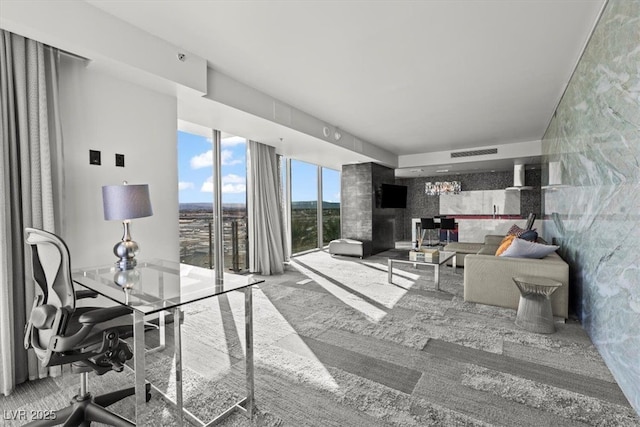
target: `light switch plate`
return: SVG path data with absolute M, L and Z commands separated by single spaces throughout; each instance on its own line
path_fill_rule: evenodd
M 96 150 L 90 150 L 90 164 L 93 165 L 101 165 L 101 152 Z

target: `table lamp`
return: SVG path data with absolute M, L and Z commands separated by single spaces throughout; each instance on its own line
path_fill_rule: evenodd
M 104 215 L 105 220 L 119 220 L 123 221 L 124 233 L 121 241 L 114 246 L 114 253 L 120 260 L 115 264 L 122 270 L 128 270 L 134 268 L 137 263 L 135 257 L 139 251 L 139 247 L 137 243 L 131 240 L 130 228 L 129 224 L 131 219 L 146 217 L 153 215 L 149 193 L 149 188 L 147 184 L 135 185 L 128 185 L 126 182 L 122 185 L 111 185 L 102 187 Z

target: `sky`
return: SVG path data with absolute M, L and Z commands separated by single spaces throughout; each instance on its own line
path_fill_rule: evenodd
M 178 131 L 178 164 L 179 186 L 179 203 L 187 203 L 212 202 L 213 198 L 213 155 L 211 139 L 200 136 Z M 246 139 L 239 137 L 229 137 L 221 139 L 222 175 L 222 203 L 246 203 Z M 292 200 L 297 201 L 307 201 L 316 200 L 317 189 L 316 166 L 295 160 L 292 163 Z M 323 201 L 340 202 L 340 173 L 329 169 L 323 169 Z

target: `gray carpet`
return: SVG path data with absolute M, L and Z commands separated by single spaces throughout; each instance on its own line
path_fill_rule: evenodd
M 254 325 L 257 413 L 252 423 L 238 413 L 225 420 L 224 426 L 446 426 L 450 425 L 481 426 L 638 426 L 640 421 L 611 376 L 591 342 L 577 322 L 557 323 L 557 333 L 545 336 L 524 331 L 514 325 L 515 311 L 462 301 L 462 270 L 442 269 L 440 291 L 435 291 L 432 268 L 394 267 L 393 284 L 387 283 L 386 258 L 399 255 L 393 250 L 362 260 L 346 257 L 331 257 L 325 252 L 315 252 L 294 258 L 284 275 L 269 278 L 254 291 Z M 210 419 L 244 395 L 244 317 L 242 293 L 232 293 L 215 300 L 206 300 L 187 306 L 183 329 L 185 371 L 184 383 L 185 406 L 201 418 Z M 3 409 L 52 409 L 64 406 L 76 387 L 77 378 L 71 374 L 60 378 L 43 380 L 25 384 L 9 397 L 0 397 Z M 148 378 L 169 394 L 174 393 L 171 354 L 152 354 L 148 358 Z M 151 400 L 149 425 L 175 425 L 173 409 L 157 396 Z M 100 391 L 130 385 L 131 375 L 110 373 L 100 378 L 92 378 L 91 388 Z M 112 406 L 115 411 L 127 417 L 133 417 L 132 398 Z

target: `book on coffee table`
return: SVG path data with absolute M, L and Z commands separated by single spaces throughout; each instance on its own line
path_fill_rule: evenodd
M 412 261 L 433 262 L 439 259 L 439 250 L 435 249 L 428 249 L 424 248 L 426 249 L 422 249 L 415 251 L 409 251 L 409 260 Z

